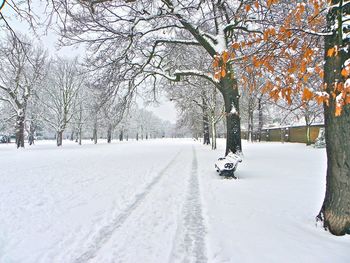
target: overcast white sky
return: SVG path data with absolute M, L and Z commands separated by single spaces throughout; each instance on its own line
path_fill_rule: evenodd
M 176 122 L 177 113 L 173 102 L 167 101 L 165 100 L 168 100 L 164 97 L 161 97 L 160 100 L 160 105 L 158 106 L 148 106 L 146 109 L 151 111 L 156 115 L 161 118 L 161 119 L 170 121 L 171 123 L 175 124 Z
M 54 30 L 50 30 L 47 35 L 38 31 L 39 34 L 41 34 L 40 39 L 41 43 L 49 50 L 50 54 L 55 54 L 67 57 L 84 56 L 84 47 L 64 47 L 60 49 L 57 49 L 57 42 L 58 38 Z M 146 107 L 146 109 L 151 111 L 159 117 L 172 123 L 176 123 L 176 117 L 177 113 L 173 103 L 168 100 L 164 95 L 159 95 L 162 96 L 158 99 L 160 103 L 158 106 L 152 105 Z M 28 25 L 24 23 L 17 20 L 13 14 L 13 12 L 6 4 L 2 10 L 3 15 L 7 18 L 10 24 L 14 29 L 19 31 L 30 36 L 34 34 L 30 30 Z M 38 12 L 36 9 L 42 9 L 42 6 L 34 7 L 35 11 Z M 3 35 L 1 31 L 0 36 Z M 138 105 L 141 107 L 143 105 Z M 41 31 L 44 32 L 44 30 Z

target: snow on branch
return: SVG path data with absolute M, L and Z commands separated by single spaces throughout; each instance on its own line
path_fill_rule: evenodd
M 189 45 L 193 45 L 200 46 L 200 43 L 197 41 L 182 39 L 159 39 L 155 41 L 154 46 L 156 46 L 161 43 L 180 44 Z
M 176 70 L 174 73 L 174 74 L 177 78 L 179 82 L 180 78 L 180 77 L 185 76 L 194 76 L 204 78 L 208 80 L 214 84 L 218 84 L 219 82 L 219 80 L 215 79 L 213 75 L 209 73 L 206 73 L 201 71 L 195 70 Z
M 154 75 L 158 75 L 163 77 L 171 81 L 172 81 L 176 82 L 181 81 L 181 77 L 191 76 L 194 77 L 200 77 L 205 79 L 211 82 L 215 85 L 219 83 L 219 80 L 215 79 L 213 75 L 209 73 L 201 72 L 203 71 L 193 70 L 175 70 L 173 74 L 172 75 L 167 72 L 160 70 L 147 71 L 146 69 L 145 73 L 153 74 Z

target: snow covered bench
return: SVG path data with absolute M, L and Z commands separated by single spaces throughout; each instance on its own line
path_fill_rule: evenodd
M 241 157 L 234 153 L 230 152 L 227 156 L 223 158 L 219 158 L 215 165 L 216 170 L 219 174 L 221 176 L 234 177 L 232 178 L 236 179 L 238 178 L 234 176 L 234 173 L 236 170 L 239 162 L 243 162 L 242 161 Z

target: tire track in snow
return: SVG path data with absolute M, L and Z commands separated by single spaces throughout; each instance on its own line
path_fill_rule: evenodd
M 128 207 L 125 211 L 121 213 L 110 222 L 110 224 L 103 226 L 98 232 L 96 236 L 88 247 L 85 253 L 82 254 L 74 260 L 75 263 L 83 263 L 87 262 L 95 257 L 97 253 L 103 246 L 111 237 L 116 230 L 121 227 L 137 207 L 139 207 L 142 202 L 145 198 L 160 181 L 162 177 L 166 172 L 175 162 L 179 156 L 181 151 L 181 149 L 162 170 L 158 174 L 147 186 L 142 193 L 136 195 L 134 200 Z
M 187 192 L 187 197 L 185 201 L 182 214 L 182 218 L 180 218 L 178 226 L 173 244 L 173 248 L 171 253 L 169 262 L 189 262 L 202 263 L 207 262 L 205 238 L 206 230 L 204 223 L 200 198 L 200 192 L 198 176 L 198 163 L 195 148 L 193 147 L 192 171 L 189 180 Z

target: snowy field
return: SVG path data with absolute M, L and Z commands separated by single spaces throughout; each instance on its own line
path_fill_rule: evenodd
M 315 262 L 319 263 L 350 262 L 350 236 L 335 237 L 315 226 L 315 218 L 324 198 L 326 158 L 324 149 L 315 149 L 298 144 L 264 143 L 244 144 L 244 159 L 236 174 L 240 180 L 220 179 L 214 169 L 214 161 L 223 154 L 223 141 L 219 142 L 219 150 L 215 151 L 192 140 L 164 139 L 160 140 L 119 142 L 79 146 L 67 141 L 62 148 L 55 147 L 54 142 L 36 142 L 35 146 L 17 150 L 11 145 L 0 145 L 0 263 L 22 262 L 26 263 L 115 262 L 137 263 L 190 262 Z

